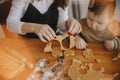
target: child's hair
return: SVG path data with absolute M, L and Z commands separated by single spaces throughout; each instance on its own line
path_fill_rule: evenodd
M 96 0 L 93 6 L 88 8 L 89 11 L 94 13 L 96 15 L 101 14 L 107 7 L 108 9 L 108 14 L 110 18 L 113 17 L 115 11 L 116 3 L 115 1 L 109 2 L 97 2 L 97 0 Z M 101 1 L 102 1 L 103 0 L 101 0 Z
M 56 5 L 57 6 L 63 8 L 63 9 L 68 6 L 69 2 L 69 0 L 54 0 L 54 1 Z

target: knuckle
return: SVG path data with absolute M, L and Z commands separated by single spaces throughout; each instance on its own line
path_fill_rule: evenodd
M 50 26 L 48 24 L 44 24 L 46 25 L 44 26 L 48 28 Z

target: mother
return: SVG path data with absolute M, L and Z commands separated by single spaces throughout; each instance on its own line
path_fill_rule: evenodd
M 56 36 L 56 33 L 62 33 L 66 31 L 67 30 L 72 34 L 79 33 L 81 31 L 81 27 L 79 23 L 74 19 L 70 19 L 68 16 L 68 6 L 69 0 L 13 0 L 11 9 L 9 15 L 7 19 L 7 25 L 10 30 L 17 33 L 21 34 L 25 37 L 30 38 L 40 38 L 41 41 L 45 42 L 53 40 Z

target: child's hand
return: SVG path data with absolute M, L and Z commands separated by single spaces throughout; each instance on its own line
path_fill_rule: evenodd
M 75 40 L 76 48 L 79 49 L 86 49 L 87 44 L 81 37 L 77 36 L 76 36 Z
M 105 48 L 108 50 L 113 50 L 114 48 L 114 42 L 111 40 L 105 40 L 104 43 Z

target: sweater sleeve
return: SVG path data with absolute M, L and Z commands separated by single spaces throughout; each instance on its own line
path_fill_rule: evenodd
M 120 48 L 120 36 L 117 36 L 113 38 L 114 46 L 114 50 L 119 50 Z
M 68 14 L 68 7 L 67 7 L 64 9 L 63 10 L 60 6 L 58 9 L 59 11 L 58 23 L 57 28 L 58 26 L 57 32 L 63 33 L 66 32 L 65 24 L 69 17 Z
M 10 11 L 10 12 L 7 19 L 7 26 L 9 30 L 20 34 L 24 34 L 21 32 L 22 25 L 25 23 L 20 21 L 22 20 L 21 19 L 25 11 L 25 7 L 28 6 L 29 2 L 28 1 L 30 0 L 14 0 L 12 1 L 12 5 Z

